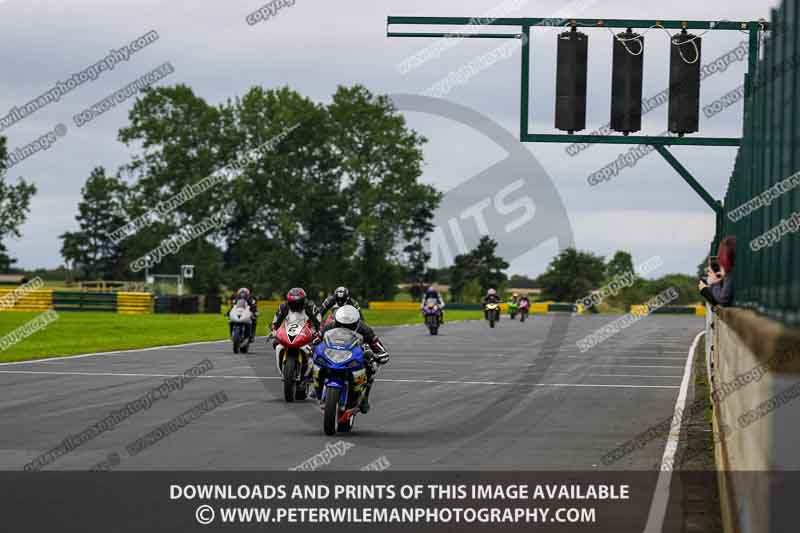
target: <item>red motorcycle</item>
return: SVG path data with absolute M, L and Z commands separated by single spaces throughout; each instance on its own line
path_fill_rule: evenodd
M 334 305 L 336 306 L 332 307 L 327 315 L 321 322 L 321 326 L 320 327 L 322 331 L 326 326 L 334 321 L 334 317 L 336 312 L 339 308 L 339 305 Z
M 276 333 L 275 337 L 278 343 L 276 347 L 276 363 L 283 380 L 284 399 L 288 402 L 306 399 L 311 382 L 313 363 L 313 348 L 311 344 L 313 336 L 310 319 L 305 312 L 290 312 Z

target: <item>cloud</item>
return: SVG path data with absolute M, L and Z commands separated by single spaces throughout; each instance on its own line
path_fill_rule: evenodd
M 4 40 L 0 55 L 4 70 L 0 100 L 0 115 L 41 93 L 54 83 L 90 65 L 133 38 L 155 28 L 161 39 L 118 67 L 6 131 L 9 148 L 24 145 L 60 123 L 71 124 L 71 116 L 168 60 L 177 71 L 166 83 L 185 83 L 214 105 L 244 93 L 253 85 L 288 86 L 319 101 L 327 101 L 338 85 L 362 83 L 377 93 L 421 92 L 447 74 L 498 44 L 480 39 L 468 40 L 406 75 L 398 74 L 397 64 L 431 43 L 425 39 L 386 39 L 386 15 L 427 15 L 480 16 L 502 1 L 466 0 L 434 9 L 428 0 L 387 0 L 380 2 L 330 2 L 299 0 L 267 21 L 250 27 L 244 18 L 267 2 L 260 0 L 230 3 L 207 0 L 168 2 L 161 0 L 70 0 L 1 1 L 0 31 Z M 699 254 L 705 253 L 713 224 L 706 207 L 664 162 L 652 156 L 610 183 L 590 189 L 584 182 L 587 175 L 612 160 L 622 147 L 595 146 L 576 159 L 566 156 L 561 145 L 527 145 L 555 182 L 575 226 L 578 246 L 601 251 L 621 248 L 648 251 L 645 235 L 669 235 L 668 245 L 678 259 L 674 269 L 693 273 Z M 26 176 L 40 188 L 22 238 L 8 245 L 24 267 L 60 265 L 58 235 L 76 226 L 74 219 L 80 190 L 93 167 L 103 165 L 111 172 L 129 160 L 129 149 L 116 140 L 117 130 L 125 124 L 132 101 L 116 107 L 80 130 L 74 127 L 60 143 L 15 167 L 9 177 Z M 409 116 L 411 123 L 431 139 L 424 179 L 446 191 L 473 173 L 498 161 L 497 149 L 472 134 L 439 120 Z M 514 54 L 452 90 L 448 98 L 486 114 L 514 133 L 518 129 L 519 54 Z M 552 131 L 555 39 L 557 28 L 534 32 L 533 103 L 531 122 L 540 131 Z M 611 39 L 606 31 L 590 32 L 590 96 L 587 120 L 593 129 L 609 121 Z M 767 15 L 777 0 L 743 2 L 679 0 L 661 7 L 662 14 L 681 19 L 748 18 Z M 734 149 L 680 148 L 673 151 L 715 196 L 722 197 L 733 165 Z M 654 30 L 647 35 L 645 94 L 657 92 L 666 85 L 666 36 Z M 650 4 L 621 0 L 601 1 L 576 16 L 649 18 L 655 15 Z M 703 86 L 702 101 L 705 105 L 741 83 L 743 66 L 735 66 Z M 742 110 L 735 109 L 700 124 L 705 135 L 739 134 Z M 714 57 L 742 38 L 739 32 L 709 34 L 702 45 L 705 57 Z M 561 0 L 532 1 L 516 16 L 551 15 L 565 5 Z M 614 227 L 614 212 L 641 225 L 629 234 L 605 232 Z M 649 115 L 644 125 L 650 134 L 664 130 L 666 110 Z M 634 215 L 624 213 L 632 205 L 646 214 Z M 696 224 L 678 224 L 683 213 Z M 535 268 L 534 262 L 523 262 L 521 268 Z

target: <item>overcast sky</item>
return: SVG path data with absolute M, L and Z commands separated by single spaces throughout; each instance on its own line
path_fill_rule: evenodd
M 397 65 L 436 40 L 386 38 L 386 15 L 479 16 L 509 5 L 509 16 L 750 20 L 768 16 L 774 0 L 674 0 L 668 3 L 649 0 L 424 1 L 336 2 L 317 0 L 296 0 L 265 21 L 249 26 L 245 18 L 265 3 L 253 0 L 172 2 L 159 0 L 0 0 L 1 60 L 5 72 L 0 93 L 0 116 L 23 104 L 150 30 L 156 30 L 161 38 L 114 68 L 2 132 L 8 139 L 9 151 L 27 144 L 64 123 L 68 133 L 49 148 L 11 168 L 8 178 L 27 177 L 39 187 L 22 238 L 6 243 L 23 268 L 61 265 L 59 234 L 77 227 L 74 218 L 81 188 L 92 168 L 100 164 L 113 171 L 130 159 L 129 150 L 115 138 L 133 102 L 127 101 L 78 129 L 72 116 L 168 60 L 176 70 L 161 84 L 187 83 L 212 105 L 242 94 L 255 84 L 270 88 L 286 85 L 315 100 L 327 102 L 338 85 L 361 83 L 377 93 L 420 93 L 476 57 L 513 41 L 476 39 L 458 43 L 435 59 L 404 75 Z M 631 250 L 637 263 L 660 254 L 666 272 L 694 273 L 713 235 L 714 218 L 709 208 L 656 153 L 608 181 L 592 188 L 586 178 L 630 147 L 596 145 L 575 158 L 567 155 L 562 144 L 525 144 L 551 181 L 566 209 L 577 247 L 608 256 L 618 249 Z M 507 157 L 503 149 L 472 129 L 440 117 L 410 111 L 408 122 L 428 138 L 424 180 L 447 192 Z M 452 89 L 444 98 L 485 114 L 516 137 L 519 123 L 519 51 Z M 533 44 L 531 131 L 553 132 L 556 29 L 535 30 Z M 590 61 L 587 133 L 609 121 L 611 36 L 605 30 L 590 30 Z M 672 150 L 716 198 L 722 198 L 734 163 L 735 148 L 676 147 Z M 668 86 L 668 37 L 655 29 L 646 35 L 644 95 L 653 95 Z M 741 85 L 746 63 L 738 61 L 725 72 L 706 79 L 701 92 L 701 107 Z M 712 118 L 701 117 L 702 136 L 738 136 L 741 132 L 741 103 Z M 557 248 L 553 241 L 513 259 L 512 271 L 533 275 L 541 272 Z M 714 32 L 703 37 L 703 63 L 737 46 L 746 35 L 736 32 Z M 645 116 L 643 133 L 658 135 L 666 128 L 666 106 Z

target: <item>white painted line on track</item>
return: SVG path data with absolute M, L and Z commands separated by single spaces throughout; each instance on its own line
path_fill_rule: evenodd
M 587 377 L 623 377 L 646 378 L 668 378 L 673 379 L 680 378 L 683 376 L 669 375 L 658 376 L 654 375 L 642 375 L 620 374 L 588 374 Z
M 257 403 L 258 402 L 252 401 L 246 401 L 248 402 L 244 402 L 230 406 L 221 408 L 218 408 L 213 411 L 215 413 L 219 413 L 223 412 L 228 411 L 249 405 Z
M 678 386 L 644 385 L 626 384 L 585 384 L 563 383 L 536 383 L 532 384 L 513 382 L 485 381 L 437 380 L 400 379 L 377 379 L 381 382 L 456 385 L 486 385 L 495 386 L 522 385 L 534 387 L 538 387 L 619 388 L 647 388 L 678 389 Z M 124 377 L 175 377 L 175 374 L 114 373 L 108 372 L 68 372 L 54 371 L 0 370 L 0 374 L 50 375 L 79 376 Z M 232 379 L 255 380 L 281 380 L 280 376 L 209 375 L 207 374 L 194 377 L 194 379 Z
M 655 365 L 639 365 L 617 364 L 612 363 L 610 364 L 593 364 L 589 366 L 596 367 L 615 367 L 638 368 L 649 368 L 672 369 L 681 369 L 685 367 L 679 366 Z
M 576 387 L 581 388 L 585 387 L 608 388 L 656 388 L 677 389 L 677 386 L 618 384 L 611 385 L 607 384 L 589 384 L 567 383 L 539 383 L 531 384 L 515 382 L 474 381 L 470 381 L 450 380 L 446 381 L 432 380 L 416 380 L 394 379 L 378 379 L 378 381 L 388 382 L 411 383 L 441 384 L 486 385 L 516 386 L 547 387 Z
M 92 408 L 99 407 L 105 407 L 111 405 L 119 405 L 121 401 L 114 401 L 112 402 L 106 402 L 94 404 L 84 405 L 67 409 L 57 411 L 53 412 L 49 412 L 43 415 L 42 414 L 42 418 L 57 416 L 73 412 L 85 410 Z
M 626 374 L 587 374 L 586 377 L 623 377 L 646 378 L 669 378 L 673 379 L 683 377 L 680 375 L 648 375 Z M 561 374 L 574 375 L 576 372 L 548 372 L 548 374 Z
M 674 464 L 674 457 L 679 444 L 683 411 L 685 406 L 695 352 L 700 339 L 705 333 L 705 329 L 696 335 L 692 343 L 687 356 L 684 373 L 676 403 L 671 427 L 675 428 L 669 433 L 663 455 L 656 487 L 651 504 L 647 522 L 644 533 L 662 533 L 669 496 L 672 476 L 672 468 L 666 466 Z
M 68 355 L 22 361 L 0 363 L 0 367 L 5 366 L 28 364 L 33 364 L 47 362 L 62 361 L 66 362 L 73 359 L 78 359 L 97 356 L 108 355 L 119 355 L 131 353 L 137 353 L 161 350 L 175 348 L 214 344 L 226 343 L 231 342 L 227 339 L 218 341 L 207 341 L 146 348 L 122 350 L 84 354 Z
M 605 359 L 644 359 L 667 360 L 685 360 L 685 357 L 676 357 L 668 356 L 670 357 L 656 356 L 638 356 L 616 355 L 611 356 L 600 356 L 600 358 Z M 585 356 L 564 356 L 562 357 L 570 358 L 589 359 Z
M 53 371 L 14 370 L 13 370 L 0 370 L 0 374 L 49 375 L 74 376 L 90 376 L 113 377 L 155 377 L 159 378 L 163 377 L 167 378 L 181 376 L 181 373 L 167 374 L 143 373 L 102 372 Z M 243 376 L 207 375 L 199 375 L 192 378 L 197 379 L 228 378 L 232 379 L 236 378 L 241 379 L 283 379 L 279 376 L 273 377 Z

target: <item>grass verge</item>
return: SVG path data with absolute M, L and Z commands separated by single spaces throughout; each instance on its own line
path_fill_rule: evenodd
M 222 315 L 122 315 L 113 313 L 71 312 L 61 312 L 58 319 L 42 330 L 0 352 L 0 362 L 10 362 L 60 356 L 180 344 L 193 342 L 223 340 L 228 337 L 227 320 Z M 371 326 L 389 326 L 421 323 L 420 313 L 416 311 L 365 311 L 365 318 Z M 5 312 L 0 314 L 0 338 L 38 316 L 39 313 Z M 483 317 L 479 311 L 453 311 L 446 312 L 447 321 L 479 319 Z M 266 335 L 273 310 L 262 310 L 259 322 L 259 335 Z
M 681 454 L 676 457 L 677 472 L 683 483 L 685 532 L 690 533 L 722 533 L 721 511 L 714 453 L 715 444 L 712 426 L 712 418 L 713 414 L 710 395 L 709 380 L 705 358 L 705 337 L 698 344 L 694 359 L 692 396 L 694 402 L 701 402 L 702 408 L 696 411 L 684 429 L 685 444 Z

